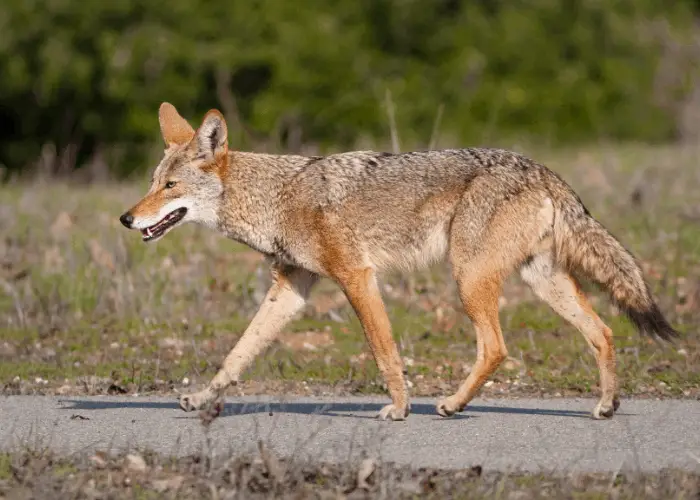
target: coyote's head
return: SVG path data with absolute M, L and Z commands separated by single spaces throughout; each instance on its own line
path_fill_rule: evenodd
M 212 110 L 206 114 L 199 129 L 195 131 L 170 103 L 162 103 L 159 112 L 160 127 L 166 146 L 164 157 L 154 172 L 150 189 L 143 199 L 119 218 L 126 228 L 141 230 L 143 242 L 155 241 L 177 226 L 186 222 L 196 222 L 212 227 L 217 227 L 220 196 L 223 190 L 222 178 L 225 174 L 228 160 L 227 129 L 225 121 L 220 112 Z

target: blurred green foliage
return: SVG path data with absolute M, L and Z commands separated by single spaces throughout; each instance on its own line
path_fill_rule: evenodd
M 699 8 L 696 1 L 618 0 L 220 0 L 7 0 L 0 3 L 0 164 L 11 170 L 34 164 L 46 144 L 53 144 L 58 154 L 73 144 L 71 166 L 83 164 L 100 153 L 117 175 L 146 167 L 146 152 L 158 141 L 157 108 L 161 101 L 170 101 L 193 122 L 212 106 L 224 110 L 230 121 L 231 137 L 238 147 L 250 147 L 260 138 L 273 138 L 277 148 L 292 150 L 305 143 L 324 149 L 386 143 L 388 135 L 386 96 L 391 95 L 403 144 L 427 147 L 439 109 L 445 109 L 439 126 L 443 136 L 465 145 L 522 136 L 555 142 L 585 141 L 602 138 L 662 141 L 674 137 L 676 116 L 653 96 L 661 49 L 653 31 L 656 22 L 682 37 Z

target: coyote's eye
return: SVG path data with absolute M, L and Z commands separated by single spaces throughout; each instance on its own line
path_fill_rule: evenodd
M 166 181 L 165 188 L 168 189 L 173 188 L 175 186 L 176 182 L 174 181 L 168 181 L 167 183 Z

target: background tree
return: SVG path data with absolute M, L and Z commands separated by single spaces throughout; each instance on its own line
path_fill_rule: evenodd
M 63 172 L 99 160 L 118 176 L 149 167 L 148 154 L 158 139 L 156 111 L 161 100 L 173 102 L 185 116 L 196 119 L 211 107 L 221 108 L 232 122 L 232 139 L 241 146 L 294 151 L 310 144 L 323 151 L 363 145 L 383 147 L 388 137 L 385 98 L 390 91 L 404 145 L 427 147 L 438 110 L 443 109 L 441 132 L 453 145 L 494 144 L 515 138 L 564 143 L 604 139 L 664 141 L 676 138 L 678 126 L 678 103 L 695 88 L 695 67 L 660 65 L 666 56 L 664 42 L 684 43 L 700 6 L 697 1 L 660 2 L 652 0 L 342 0 L 331 2 L 316 0 L 255 0 L 220 2 L 197 0 L 117 0 L 109 2 L 76 2 L 72 0 L 9 0 L 0 4 L 0 164 L 10 171 L 33 168 L 41 157 L 51 172 Z M 663 80 L 671 84 L 658 86 L 661 71 L 676 71 L 680 76 Z

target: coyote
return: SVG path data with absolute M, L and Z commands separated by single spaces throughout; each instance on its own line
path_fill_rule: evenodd
M 641 332 L 666 341 L 677 335 L 654 302 L 636 259 L 588 212 L 577 195 L 556 173 L 528 158 L 507 150 L 470 148 L 392 154 L 365 150 L 321 157 L 257 154 L 229 150 L 225 118 L 218 110 L 210 110 L 195 131 L 170 103 L 161 104 L 159 122 L 166 149 L 145 197 L 119 218 L 124 227 L 141 231 L 143 241 L 154 242 L 182 223 L 195 222 L 211 228 L 268 256 L 274 281 L 257 313 L 208 386 L 202 391 L 180 396 L 180 407 L 187 412 L 203 408 L 215 402 L 302 308 L 319 277 L 331 278 L 341 287 L 361 322 L 369 346 L 387 386 L 392 402 L 378 412 L 381 419 L 404 420 L 410 409 L 402 363 L 378 286 L 379 273 L 391 269 L 408 271 L 448 257 L 464 309 L 473 324 L 477 341 L 477 359 L 470 374 L 454 394 L 439 400 L 436 413 L 447 418 L 465 407 L 508 354 L 499 323 L 498 303 L 504 280 L 514 269 L 542 300 L 583 334 L 595 356 L 599 368 L 601 396 L 592 413 L 593 419 L 610 419 L 619 406 L 612 332 L 593 310 L 575 276 L 589 279 L 601 286 Z

